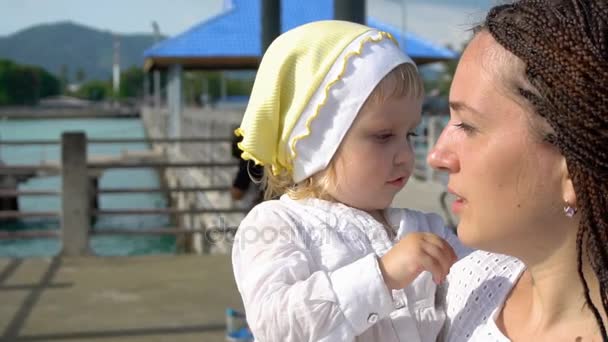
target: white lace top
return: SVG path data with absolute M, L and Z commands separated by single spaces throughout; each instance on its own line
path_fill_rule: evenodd
M 377 257 L 385 254 L 396 242 L 389 238 L 384 227 L 367 213 L 341 204 L 314 199 L 295 201 L 284 195 L 280 200 L 264 202 L 253 209 L 240 224 L 233 246 L 233 266 L 236 282 L 244 303 L 248 322 L 257 341 L 330 341 L 435 342 L 444 321 L 445 313 L 435 302 L 436 287 L 429 272 L 424 272 L 408 288 L 389 292 L 378 267 Z M 468 253 L 438 215 L 422 213 L 405 209 L 387 209 L 386 218 L 394 228 L 398 239 L 411 232 L 422 231 L 435 233 L 450 242 L 460 256 Z
M 443 336 L 443 341 L 454 342 L 474 341 L 479 342 L 506 342 L 511 341 L 503 335 L 496 325 L 496 320 L 508 295 L 525 268 L 524 264 L 516 258 L 508 256 L 481 251 L 475 251 L 455 264 L 451 269 L 447 281 L 446 306 L 447 318 Z

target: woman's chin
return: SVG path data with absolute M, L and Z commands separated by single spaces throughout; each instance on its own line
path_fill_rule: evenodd
M 483 249 L 484 245 L 486 245 L 477 230 L 472 227 L 465 222 L 461 221 L 457 226 L 456 231 L 458 237 L 462 244 L 470 248 L 477 249 Z

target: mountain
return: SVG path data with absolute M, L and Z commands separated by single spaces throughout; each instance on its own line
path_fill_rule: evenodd
M 76 73 L 81 68 L 84 72 L 87 80 L 95 79 L 102 80 L 108 80 L 112 74 L 114 36 L 111 32 L 98 30 L 71 22 L 58 22 L 60 23 L 37 25 L 5 37 L 0 37 L 0 59 L 9 59 L 21 64 L 27 64 L 40 66 L 60 77 L 63 64 L 67 67 L 68 79 L 74 82 Z M 122 35 L 117 36 L 120 43 L 120 61 L 121 69 L 124 70 L 132 66 L 142 67 L 143 63 L 143 51 L 154 44 L 154 34 L 144 34 Z

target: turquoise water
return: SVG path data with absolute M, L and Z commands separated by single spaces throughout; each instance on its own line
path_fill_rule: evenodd
M 63 131 L 83 131 L 91 138 L 145 138 L 144 127 L 139 119 L 44 119 L 42 120 L 0 120 L 0 139 L 12 140 L 59 139 Z M 91 247 L 96 255 L 132 255 L 170 253 L 175 253 L 175 238 L 168 236 L 152 237 L 107 236 L 91 238 Z M 152 169 L 116 169 L 106 171 L 100 179 L 99 188 L 124 187 L 159 187 L 158 175 Z M 58 145 L 18 146 L 0 146 L 0 158 L 7 164 L 35 164 L 42 160 L 53 161 L 60 160 L 60 149 Z M 60 252 L 60 243 L 58 239 L 33 239 L 31 240 L 0 240 L 0 257 L 52 256 Z M 154 194 L 122 194 L 101 195 L 100 202 L 100 209 L 155 208 L 162 208 L 167 205 L 162 193 Z M 131 229 L 169 226 L 168 216 L 148 215 L 138 216 L 116 216 L 100 217 L 95 224 L 94 228 L 122 228 Z M 21 211 L 60 211 L 61 202 L 59 196 L 38 197 L 26 196 L 19 199 Z M 26 219 L 13 223 L 0 223 L 0 229 L 7 230 L 42 229 L 58 229 L 59 223 L 58 219 Z M 119 155 L 124 150 L 144 150 L 148 147 L 142 143 L 136 144 L 96 144 L 88 146 L 88 155 Z M 60 190 L 62 180 L 58 177 L 33 178 L 20 186 L 19 190 Z

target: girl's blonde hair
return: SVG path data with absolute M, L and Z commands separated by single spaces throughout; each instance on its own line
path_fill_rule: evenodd
M 286 193 L 291 199 L 316 198 L 327 200 L 332 200 L 328 190 L 337 185 L 335 169 L 335 159 L 332 159 L 330 163 L 326 169 L 298 183 L 293 182 L 291 174 L 284 172 L 278 175 L 273 175 L 270 165 L 264 166 L 264 173 L 261 181 L 265 191 L 264 196 L 265 200 L 274 199 Z M 396 67 L 383 78 L 374 89 L 360 110 L 364 110 L 370 106 L 373 106 L 392 98 L 408 97 L 414 99 L 421 99 L 424 95 L 424 87 L 423 82 L 415 66 L 410 63 L 405 63 Z

